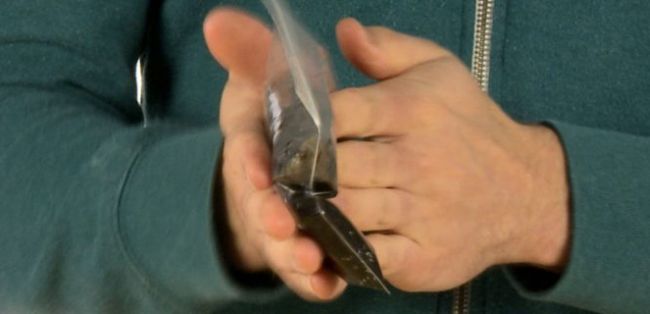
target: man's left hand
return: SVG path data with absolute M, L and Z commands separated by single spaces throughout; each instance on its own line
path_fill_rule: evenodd
M 340 190 L 335 202 L 359 229 L 369 233 L 367 239 L 375 250 L 385 277 L 398 288 L 409 291 L 439 291 L 457 286 L 471 279 L 490 266 L 513 263 L 524 263 L 558 271 L 566 262 L 569 238 L 569 200 L 564 155 L 556 134 L 546 126 L 521 124 L 510 118 L 480 87 L 462 62 L 449 52 L 429 41 L 406 35 L 381 27 L 364 27 L 351 18 L 338 23 L 337 36 L 345 57 L 361 71 L 378 82 L 369 86 L 344 89 L 332 94 L 336 133 L 340 141 L 337 147 Z

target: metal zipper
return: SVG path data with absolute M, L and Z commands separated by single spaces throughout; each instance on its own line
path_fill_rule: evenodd
M 452 313 L 457 314 L 469 314 L 469 307 L 471 291 L 471 287 L 470 283 L 466 283 L 466 284 L 454 289 L 453 294 L 454 302 L 452 310 Z
M 490 65 L 490 49 L 493 19 L 494 0 L 476 0 L 475 19 L 471 73 L 478 82 L 481 88 L 484 92 L 488 92 Z M 471 281 L 453 290 L 453 300 L 452 314 L 469 314 L 471 295 Z
M 476 4 L 475 25 L 474 32 L 473 51 L 471 69 L 472 74 L 479 83 L 483 91 L 488 92 L 490 61 L 490 49 L 492 32 L 494 0 L 476 0 Z

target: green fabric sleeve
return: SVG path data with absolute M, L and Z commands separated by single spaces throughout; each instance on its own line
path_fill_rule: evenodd
M 212 311 L 231 301 L 254 300 L 259 296 L 230 281 L 221 260 L 213 226 L 212 190 L 221 138 L 217 125 L 184 125 L 180 120 L 174 126 L 155 123 L 144 129 L 135 94 L 134 66 L 144 43 L 149 1 L 33 0 L 31 1 L 0 1 L 0 253 L 0 313 L 183 313 Z
M 646 313 L 650 307 L 650 138 L 571 125 L 563 122 L 550 122 L 560 137 L 566 152 L 571 193 L 571 244 L 569 261 L 562 274 L 556 275 L 532 268 L 520 267 L 506 267 L 506 273 L 520 293 L 532 299 L 555 302 L 603 313 Z

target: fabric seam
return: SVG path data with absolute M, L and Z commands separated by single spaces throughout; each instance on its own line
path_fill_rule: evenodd
M 157 287 L 157 284 L 150 280 L 140 264 L 135 257 L 127 247 L 125 243 L 124 236 L 121 227 L 120 211 L 122 207 L 122 201 L 127 189 L 126 188 L 138 165 L 144 156 L 146 149 L 151 143 L 145 142 L 135 153 L 123 176 L 115 205 L 112 212 L 113 233 L 118 249 L 125 259 L 127 266 L 138 278 L 138 280 L 147 291 L 151 292 L 153 297 L 162 305 L 169 305 L 174 312 L 185 313 L 182 309 L 186 307 L 186 305 L 164 289 Z M 169 298 L 176 301 L 170 301 L 164 296 L 169 295 Z

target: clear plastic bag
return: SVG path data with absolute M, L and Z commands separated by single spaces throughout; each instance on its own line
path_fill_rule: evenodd
M 333 76 L 326 52 L 291 15 L 285 2 L 280 0 L 262 0 L 275 24 L 276 32 L 268 63 L 267 121 L 272 148 L 272 166 L 274 185 L 296 219 L 301 230 L 316 240 L 325 252 L 332 267 L 351 284 L 382 290 L 389 292 L 384 282 L 375 254 L 363 236 L 335 206 L 326 199 L 336 196 L 336 168 L 335 141 L 332 129 L 332 117 L 329 98 L 330 88 L 333 84 Z

